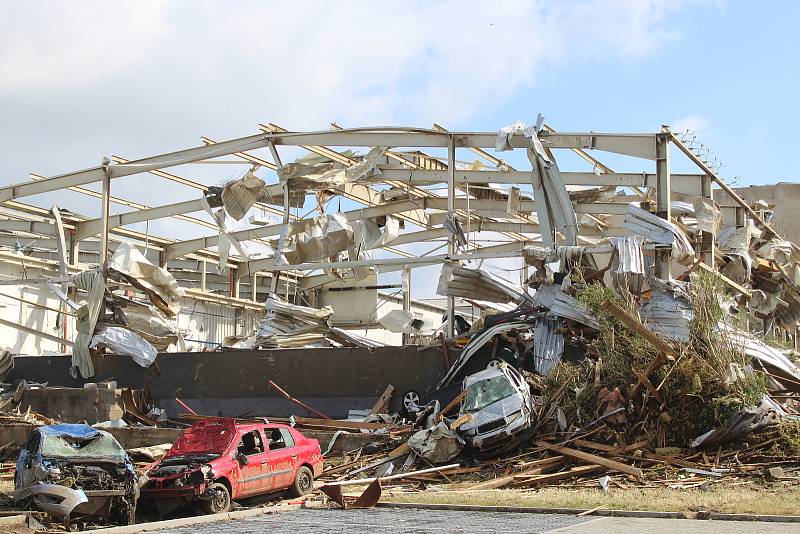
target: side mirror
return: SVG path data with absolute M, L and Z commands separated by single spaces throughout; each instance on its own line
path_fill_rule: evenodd
M 239 452 L 238 454 L 237 452 L 236 458 L 239 463 L 243 465 L 248 465 L 248 458 L 243 453 Z

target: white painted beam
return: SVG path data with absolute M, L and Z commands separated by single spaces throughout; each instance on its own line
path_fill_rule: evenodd
M 390 203 L 344 212 L 345 217 L 350 221 L 387 215 L 419 209 L 422 198 L 419 202 L 403 201 Z M 176 242 L 165 247 L 167 260 L 176 258 L 200 249 L 218 245 L 218 234 L 190 240 Z M 242 241 L 261 238 L 280 234 L 284 224 L 278 224 L 236 231 L 230 234 L 232 238 Z
M 131 224 L 188 213 L 199 211 L 203 210 L 202 199 L 195 199 L 156 207 L 138 210 L 109 216 L 109 228 L 114 228 Z M 102 229 L 102 219 L 93 219 L 78 224 L 77 239 L 81 240 L 99 234 Z

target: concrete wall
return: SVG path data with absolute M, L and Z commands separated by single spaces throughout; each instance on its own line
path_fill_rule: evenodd
M 389 347 L 371 350 L 354 348 L 322 349 L 291 349 L 256 351 L 230 351 L 199 353 L 161 353 L 151 368 L 144 370 L 127 357 L 111 355 L 95 360 L 96 374 L 92 381 L 115 380 L 119 387 L 143 388 L 171 415 L 183 412 L 174 401 L 177 396 L 200 414 L 221 416 L 254 415 L 281 416 L 311 414 L 270 390 L 267 382 L 270 378 L 291 394 L 332 417 L 346 417 L 348 410 L 369 408 L 389 383 L 394 385 L 397 392 L 392 409 L 399 409 L 399 398 L 405 391 L 415 390 L 421 393 L 435 385 L 444 373 L 444 361 L 439 348 Z M 7 381 L 25 380 L 48 383 L 52 386 L 83 387 L 83 382 L 69 376 L 70 357 L 60 356 L 46 357 L 18 357 Z
M 48 387 L 39 389 L 26 389 L 20 401 L 21 410 L 27 410 L 29 406 L 32 411 L 66 423 L 72 423 L 85 422 L 91 425 L 97 423 L 121 418 L 124 413 L 121 398 L 114 390 L 99 387 L 81 388 L 58 388 Z
M 783 182 L 778 184 L 770 185 L 743 187 L 734 189 L 738 195 L 751 204 L 759 200 L 763 200 L 770 205 L 774 205 L 775 217 L 773 227 L 784 235 L 783 237 L 796 243 L 800 243 L 800 217 L 796 214 L 800 204 L 800 183 L 791 183 Z M 715 200 L 723 206 L 734 206 L 733 201 L 723 192 L 715 191 Z

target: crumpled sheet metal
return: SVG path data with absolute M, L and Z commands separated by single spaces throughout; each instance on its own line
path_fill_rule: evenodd
M 329 344 L 318 344 L 325 341 L 323 334 L 329 331 L 326 321 L 334 312 L 330 306 L 318 309 L 287 303 L 275 297 L 269 297 L 265 304 L 265 317 L 259 325 L 253 347 L 258 348 L 270 348 L 313 345 L 322 346 L 329 346 Z
M 546 248 L 554 248 L 553 231 L 563 234 L 566 245 L 576 245 L 578 232 L 576 214 L 557 164 L 547 149 L 546 150 L 537 136 L 543 124 L 544 118 L 540 113 L 534 126 L 526 127 L 524 123 L 518 121 L 511 125 L 501 128 L 497 135 L 495 150 L 500 151 L 512 150 L 511 140 L 514 135 L 519 133 L 529 139 L 531 146 L 527 151 L 528 158 L 532 165 L 531 181 L 542 240 Z
M 228 216 L 226 210 L 223 208 L 213 211 L 209 202 L 209 197 L 205 195 L 202 199 L 203 208 L 214 221 L 219 229 L 217 248 L 219 256 L 219 261 L 217 266 L 217 270 L 220 274 L 225 271 L 230 253 L 230 247 L 233 246 L 243 258 L 249 259 L 249 255 L 246 250 L 243 244 L 236 239 L 231 235 L 233 230 L 228 222 Z
M 184 290 L 180 287 L 172 274 L 164 268 L 153 264 L 132 244 L 125 242 L 119 244 L 109 263 L 109 268 L 133 278 L 156 306 L 169 316 L 175 315 L 180 310 L 179 299 L 185 295 Z
M 284 165 L 276 170 L 281 183 L 288 183 L 291 189 L 316 189 L 341 186 L 355 181 L 365 176 L 373 170 L 383 157 L 388 148 L 382 147 L 375 147 L 370 150 L 360 161 L 350 166 L 343 167 L 340 163 L 330 162 L 311 164 L 300 161 Z
M 429 428 L 418 431 L 411 436 L 407 443 L 411 450 L 423 458 L 434 464 L 440 464 L 454 458 L 460 454 L 465 445 L 465 441 L 454 431 L 450 429 L 445 421 L 440 421 L 439 423 Z
M 276 250 L 276 254 L 281 254 L 286 263 L 297 264 L 329 258 L 349 249 L 353 243 L 353 228 L 342 213 L 334 213 L 314 218 L 309 224 L 297 225 L 289 225 L 286 235 L 282 237 L 283 241 L 283 250 Z M 280 240 L 272 245 L 275 249 L 279 247 Z
M 436 294 L 444 296 L 462 297 L 502 303 L 513 302 L 519 305 L 532 302 L 532 297 L 526 293 L 523 289 L 482 270 L 466 268 L 452 262 L 445 262 L 442 267 Z
M 248 170 L 243 177 L 237 180 L 227 183 L 224 187 L 221 194 L 221 199 L 226 212 L 234 219 L 238 221 L 242 219 L 256 201 L 264 188 L 265 182 L 254 174 L 252 170 Z
M 548 313 L 548 317 L 560 317 L 572 320 L 595 329 L 599 329 L 599 323 L 596 318 L 589 312 L 587 308 L 576 299 L 561 291 L 554 291 L 552 304 Z
M 532 349 L 534 368 L 537 373 L 544 376 L 552 370 L 561 359 L 564 351 L 564 338 L 563 334 L 557 331 L 561 326 L 561 320 L 542 319 L 537 321 L 533 336 L 533 345 Z
M 722 215 L 718 204 L 711 199 L 701 197 L 697 197 L 693 201 L 694 212 L 698 230 L 717 235 L 722 225 Z
M 726 443 L 742 437 L 750 433 L 759 431 L 767 427 L 778 423 L 787 414 L 779 405 L 766 396 L 758 406 L 741 410 L 732 416 L 728 420 L 722 427 L 711 430 L 694 439 L 691 443 L 691 448 L 706 447 Z
M 494 338 L 494 336 L 514 329 L 519 330 L 529 330 L 532 325 L 527 322 L 518 321 L 516 322 L 500 323 L 475 334 L 464 347 L 456 360 L 436 387 L 439 389 L 449 385 L 457 374 L 464 366 L 474 354 L 478 352 L 484 345 Z
M 342 490 L 342 485 L 336 484 L 326 484 L 318 488 L 335 502 L 343 509 L 357 509 L 374 507 L 380 499 L 382 492 L 380 478 L 376 478 L 364 491 L 359 497 L 355 498 L 345 496 Z
M 673 223 L 657 216 L 634 205 L 629 205 L 628 210 L 624 220 L 623 227 L 634 234 L 640 235 L 656 243 L 672 245 L 672 256 L 676 261 L 687 265 L 692 263 L 694 256 L 694 252 L 691 242 L 681 229 Z
M 724 333 L 732 342 L 741 344 L 746 355 L 756 362 L 760 363 L 764 367 L 779 380 L 783 378 L 788 380 L 780 383 L 788 390 L 800 391 L 798 384 L 800 380 L 800 368 L 779 351 L 745 332 L 731 327 L 724 327 Z
M 435 327 L 431 321 L 420 318 L 411 311 L 396 309 L 388 312 L 377 320 L 384 328 L 393 333 L 401 333 L 421 335 L 428 335 L 434 333 Z
M 652 280 L 651 298 L 644 301 L 640 308 L 639 313 L 643 324 L 650 330 L 661 337 L 682 342 L 690 341 L 690 322 L 693 318 L 693 309 L 689 299 L 688 289 L 683 283 L 673 280 L 668 284 L 658 280 Z
M 90 346 L 90 349 L 102 344 L 108 348 L 114 354 L 126 355 L 130 356 L 136 363 L 143 367 L 148 367 L 154 363 L 158 353 L 156 349 L 148 342 L 132 331 L 118 326 L 108 326 L 103 328 L 93 336 Z
M 115 296 L 115 299 L 122 324 L 125 328 L 131 330 L 153 345 L 158 351 L 165 351 L 171 345 L 182 345 L 182 335 L 178 328 L 175 320 L 167 319 L 165 315 L 153 305 L 145 305 Z
M 646 267 L 643 250 L 644 238 L 638 235 L 631 235 L 623 237 L 611 237 L 609 240 L 612 246 L 614 246 L 617 252 L 615 260 L 617 266 L 613 273 L 613 281 L 616 288 L 625 288 L 635 294 L 639 294 L 645 279 Z
M 103 303 L 103 299 L 106 287 L 102 273 L 98 270 L 91 270 L 78 273 L 72 276 L 71 281 L 77 288 L 88 292 L 87 303 L 76 311 L 76 338 L 72 356 L 72 365 L 69 373 L 77 379 L 78 372 L 82 378 L 92 377 L 95 373 L 93 363 L 89 351 L 89 347 Z

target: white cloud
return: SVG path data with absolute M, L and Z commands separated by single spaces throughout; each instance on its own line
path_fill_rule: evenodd
M 328 120 L 364 123 L 383 121 L 464 122 L 479 109 L 502 101 L 517 91 L 536 84 L 540 70 L 596 58 L 639 58 L 652 52 L 671 37 L 662 26 L 667 8 L 655 0 L 601 0 L 565 3 L 539 1 L 457 2 L 245 2 L 45 2 L 42 10 L 18 4 L 0 22 L 0 97 L 17 97 L 31 91 L 83 105 L 96 103 L 95 90 L 125 106 L 136 105 L 146 112 L 142 118 L 193 116 L 271 118 L 318 125 Z
M 673 120 L 669 125 L 671 130 L 677 134 L 683 134 L 690 133 L 700 139 L 708 139 L 711 134 L 711 124 L 709 119 L 701 115 L 690 115 Z
M 647 57 L 676 37 L 668 29 L 668 12 L 683 5 L 652 0 L 541 1 L 410 1 L 406 2 L 306 1 L 284 2 L 195 0 L 118 2 L 85 0 L 81 2 L 8 2 L 0 19 L 0 108 L 4 127 L 0 131 L 0 161 L 5 162 L 0 184 L 24 182 L 29 171 L 50 175 L 98 164 L 103 156 L 141 157 L 199 144 L 199 135 L 222 139 L 254 133 L 257 122 L 272 121 L 291 129 L 325 128 L 331 120 L 345 126 L 395 124 L 428 126 L 435 121 L 454 128 L 468 127 L 471 119 L 556 75 L 560 69 L 595 60 L 635 61 Z M 169 187 L 151 176 L 115 181 L 115 194 L 146 204 L 160 204 L 195 193 Z M 230 172 L 215 166 L 174 172 L 208 183 L 219 183 Z M 95 200 L 77 197 L 64 206 L 97 217 Z M 519 110 L 521 120 L 531 120 L 539 108 Z M 153 200 L 154 183 L 162 194 Z

